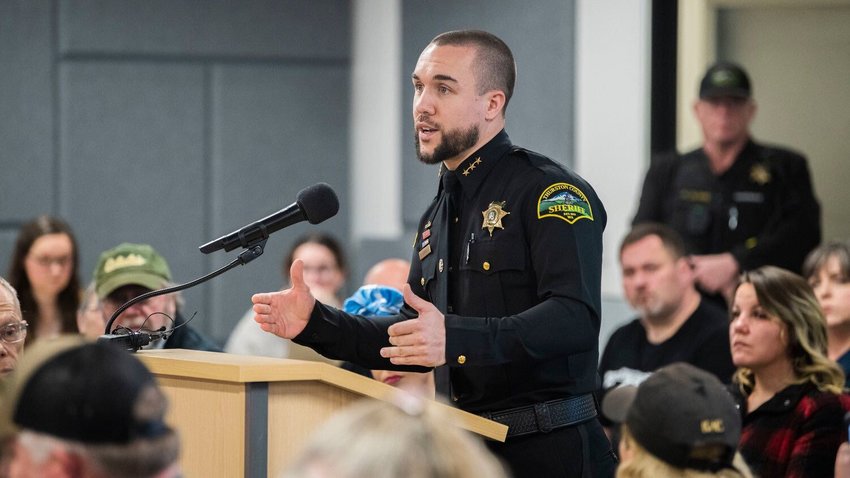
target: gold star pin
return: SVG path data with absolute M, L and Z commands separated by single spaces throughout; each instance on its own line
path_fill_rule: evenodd
M 480 164 L 482 161 L 480 157 L 478 157 L 466 168 L 462 174 L 465 176 L 467 176 L 474 170 L 476 166 Z
M 486 210 L 482 212 L 483 216 L 483 222 L 482 229 L 487 229 L 491 237 L 494 229 L 504 229 L 502 223 L 502 219 L 511 213 L 503 209 L 506 203 L 505 200 L 501 202 L 491 202 Z

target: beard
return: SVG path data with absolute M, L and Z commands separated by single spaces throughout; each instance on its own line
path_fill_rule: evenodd
M 478 142 L 479 136 L 479 132 L 477 127 L 474 125 L 466 130 L 456 129 L 442 132 L 443 138 L 441 142 L 436 146 L 433 152 L 429 155 L 421 151 L 418 133 L 416 130 L 414 135 L 416 151 L 418 157 L 421 162 L 425 164 L 436 164 L 459 155 L 466 150 L 472 147 Z

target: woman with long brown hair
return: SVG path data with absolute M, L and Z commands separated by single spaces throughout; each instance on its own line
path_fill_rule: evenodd
M 29 325 L 27 343 L 39 337 L 51 337 L 63 333 L 77 333 L 76 314 L 80 298 L 80 284 L 78 272 L 79 263 L 77 243 L 70 226 L 62 220 L 53 216 L 42 215 L 23 225 L 19 231 L 8 274 L 8 280 L 18 292 L 23 318 Z

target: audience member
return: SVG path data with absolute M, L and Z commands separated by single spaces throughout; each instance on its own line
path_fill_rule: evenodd
M 22 312 L 16 291 L 6 280 L 0 277 L 0 380 L 9 375 L 16 367 L 24 347 L 24 342 L 27 335 L 27 322 L 22 319 Z
M 289 271 L 293 262 L 298 259 L 304 262 L 304 279 L 313 294 L 325 303 L 338 308 L 342 306 L 340 294 L 345 283 L 347 272 L 346 258 L 340 243 L 329 234 L 321 233 L 313 233 L 298 237 L 283 262 L 281 271 L 285 284 L 289 284 Z M 309 348 L 294 343 L 289 340 L 264 332 L 253 319 L 253 310 L 249 308 L 239 321 L 225 344 L 225 351 L 229 353 L 320 361 L 339 365 L 339 361 L 327 359 Z
M 170 269 L 165 259 L 149 245 L 124 243 L 103 252 L 100 256 L 94 275 L 95 290 L 101 305 L 101 310 L 104 320 L 108 320 L 123 304 L 145 293 L 172 285 Z M 121 313 L 113 324 L 113 330 L 117 327 L 121 326 L 137 331 L 141 329 L 153 331 L 165 328 L 172 331 L 166 340 L 155 340 L 147 348 L 175 348 L 214 351 L 220 351 L 220 348 L 189 325 L 181 314 L 178 294 L 172 293 L 147 299 L 132 306 Z
M 478 439 L 456 425 L 436 407 L 411 396 L 398 396 L 396 404 L 372 400 L 357 403 L 334 416 L 312 435 L 305 447 L 283 476 L 287 478 L 469 478 L 505 478 L 507 474 L 499 462 Z
M 838 362 L 845 374 L 845 388 L 850 387 L 850 337 L 850 245 L 846 242 L 830 242 L 817 248 L 808 255 L 803 267 L 803 273 L 812 287 L 819 302 L 826 320 L 828 357 Z
M 731 312 L 730 337 L 733 361 L 738 368 L 733 389 L 743 420 L 740 450 L 756 475 L 767 477 L 802 477 L 831 476 L 839 445 L 848 437 L 842 420 L 850 407 L 850 397 L 842 393 L 844 374 L 835 362 L 827 358 L 827 342 L 826 323 L 814 293 L 805 280 L 793 273 L 771 266 L 765 266 L 743 274 L 735 292 Z
M 702 299 L 695 287 L 693 274 L 685 254 L 684 245 L 679 235 L 667 226 L 654 223 L 645 223 L 636 226 L 624 237 L 620 249 L 620 259 L 624 292 L 631 306 L 639 312 L 638 318 L 616 330 L 607 343 L 599 366 L 604 391 L 620 385 L 638 385 L 657 368 L 675 362 L 686 362 L 712 373 L 727 384 L 735 370 L 731 360 L 728 336 L 728 318 L 721 307 Z
M 110 345 L 84 342 L 80 336 L 66 336 L 53 340 L 36 342 L 27 353 L 4 393 L 3 431 L 6 436 L 13 434 L 8 473 L 11 478 L 35 477 L 126 478 L 163 478 L 180 476 L 178 461 L 180 449 L 179 436 L 164 423 L 167 403 L 152 374 L 131 354 Z
M 628 385 L 612 391 L 603 402 L 603 413 L 613 421 L 622 424 L 622 439 L 619 444 L 620 462 L 616 477 L 621 478 L 652 478 L 751 477 L 750 471 L 737 451 L 741 430 L 741 420 L 735 404 L 727 389 L 716 377 L 687 363 L 675 363 L 659 369 L 638 386 Z
M 380 261 L 371 267 L 364 278 L 364 285 L 345 301 L 342 309 L 351 314 L 369 316 L 387 316 L 397 314 L 404 304 L 403 295 L 401 291 L 408 278 L 410 263 L 405 260 L 393 258 Z M 435 398 L 435 386 L 433 372 L 417 372 L 382 370 L 367 370 L 349 362 L 344 362 L 341 367 L 368 376 L 382 382 L 423 397 L 430 398 Z
M 12 286 L 18 291 L 23 317 L 29 323 L 29 332 L 27 342 L 43 337 L 54 337 L 62 333 L 76 333 L 76 313 L 79 301 L 80 287 L 78 268 L 79 260 L 76 239 L 69 225 L 59 218 L 43 215 L 23 225 L 19 232 L 11 261 L 8 279 Z
M 709 68 L 700 83 L 699 97 L 694 106 L 694 113 L 701 126 L 704 140 L 703 146 L 684 155 L 673 154 L 653 161 L 646 175 L 639 207 L 632 223 L 651 221 L 668 224 L 681 234 L 691 255 L 697 283 L 706 293 L 722 295 L 728 303 L 739 272 L 765 265 L 774 265 L 799 273 L 805 255 L 818 244 L 821 236 L 820 207 L 815 197 L 806 158 L 796 152 L 757 143 L 751 137 L 750 126 L 756 111 L 749 77 L 741 66 L 730 63 L 718 63 Z

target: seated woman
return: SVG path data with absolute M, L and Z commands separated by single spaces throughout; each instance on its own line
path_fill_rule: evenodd
M 11 285 L 17 290 L 24 315 L 23 319 L 29 323 L 28 343 L 38 338 L 51 338 L 63 334 L 77 332 L 76 316 L 81 290 L 78 271 L 79 262 L 77 242 L 69 225 L 64 221 L 56 217 L 42 215 L 23 225 L 18 234 L 7 277 Z
M 850 244 L 843 242 L 831 242 L 820 246 L 811 252 L 806 259 L 803 266 L 803 275 L 812 287 L 824 313 L 827 325 L 828 357 L 833 360 L 837 361 L 844 371 L 846 377 L 850 376 Z M 845 378 L 845 388 L 850 387 L 850 379 Z
M 4 279 L 0 276 L 0 380 L 10 374 L 16 367 L 24 346 L 24 341 L 27 335 L 27 323 L 22 318 L 21 307 L 15 289 Z
M 843 394 L 844 375 L 836 363 L 827 358 L 826 322 L 812 290 L 803 278 L 770 265 L 742 274 L 731 308 L 730 338 L 733 362 L 738 367 L 733 382 L 733 391 L 742 415 L 743 427 L 739 449 L 755 475 L 765 477 L 800 477 L 831 476 L 838 447 L 848 437 L 842 423 L 844 415 L 850 408 L 850 396 Z

